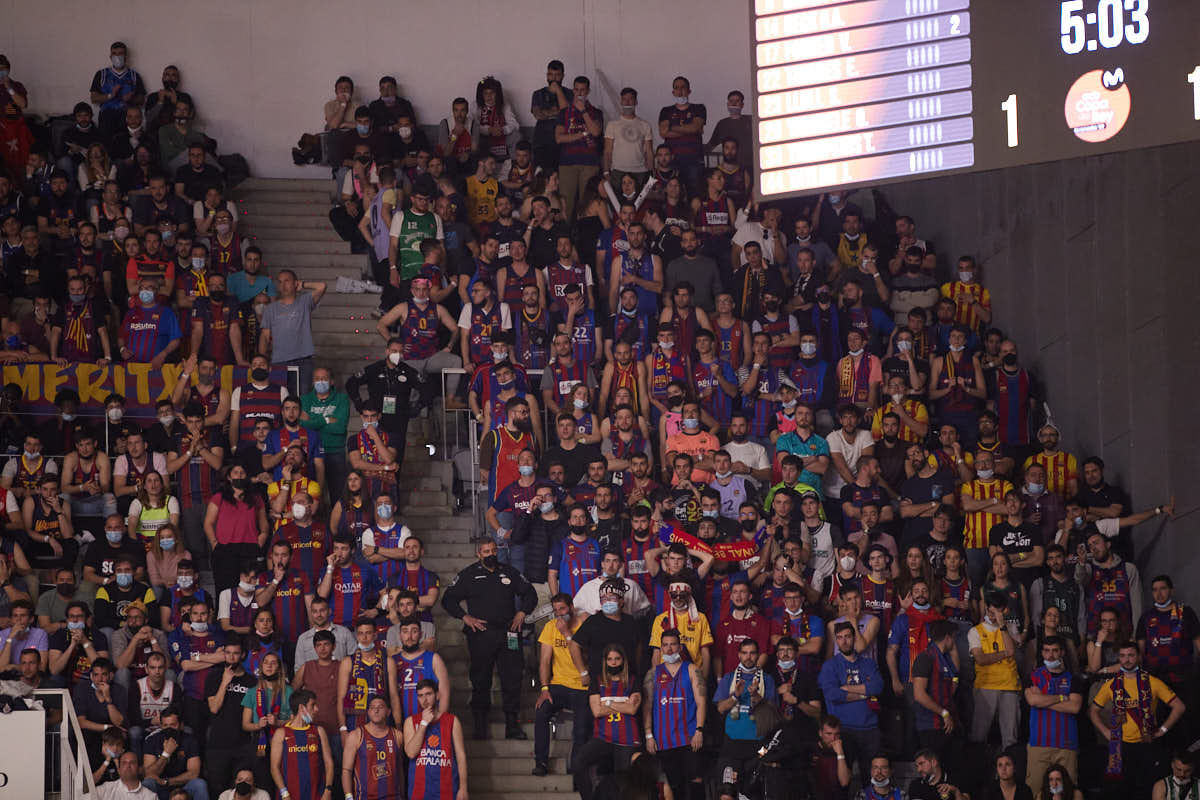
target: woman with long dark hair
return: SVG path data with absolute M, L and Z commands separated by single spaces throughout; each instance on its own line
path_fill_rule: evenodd
M 1053 764 L 1046 772 L 1043 779 L 1039 800 L 1083 800 L 1083 794 L 1075 785 L 1067 769 L 1059 764 Z
M 235 587 L 239 579 L 239 565 L 257 558 L 267 541 L 269 530 L 265 506 L 261 498 L 249 490 L 250 483 L 245 469 L 239 464 L 234 464 L 218 492 L 209 499 L 204 522 L 204 532 L 212 553 L 212 564 L 215 586 L 218 596 L 222 590 Z
M 630 666 L 623 647 L 616 643 L 610 643 L 603 650 L 604 674 L 596 677 L 589 689 L 589 703 L 594 721 L 593 737 L 578 753 L 571 766 L 582 800 L 591 800 L 597 784 L 595 774 L 599 764 L 610 763 L 615 774 L 629 770 L 633 755 L 641 746 L 640 706 L 642 698 L 640 685 L 630 674 Z
M 369 496 L 368 484 L 362 473 L 356 469 L 351 469 L 347 474 L 341 496 L 335 503 L 330 515 L 329 528 L 334 536 L 351 536 L 360 545 L 363 531 L 374 525 L 374 498 Z
M 672 791 L 664 777 L 661 764 L 656 755 L 637 752 L 632 760 L 630 767 L 627 771 L 606 776 L 597 787 L 593 795 L 593 800 L 675 800 Z

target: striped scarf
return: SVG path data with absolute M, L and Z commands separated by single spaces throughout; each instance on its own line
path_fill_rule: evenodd
M 1123 671 L 1111 681 L 1112 707 L 1108 748 L 1108 757 L 1105 775 L 1107 780 L 1120 780 L 1123 775 L 1122 744 L 1122 729 L 1127 716 L 1131 715 L 1140 728 L 1142 740 L 1149 741 L 1152 735 L 1154 723 L 1152 717 L 1153 698 L 1149 676 L 1144 670 L 1136 669 L 1135 674 L 1137 697 L 1137 708 L 1128 708 L 1129 698 L 1125 688 L 1125 675 Z

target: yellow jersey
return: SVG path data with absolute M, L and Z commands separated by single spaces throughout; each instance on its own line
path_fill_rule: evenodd
M 991 528 L 1005 517 L 1004 512 L 994 512 L 977 511 L 973 512 L 965 512 L 964 535 L 964 549 L 986 549 L 988 545 L 988 534 Z M 1013 490 L 1013 485 L 1007 480 L 994 478 L 988 481 L 984 481 L 978 478 L 960 486 L 960 497 L 978 500 L 1002 500 L 1007 493 Z
M 1151 711 L 1154 712 L 1155 701 L 1168 706 L 1177 696 L 1164 682 L 1153 676 L 1148 676 L 1150 692 L 1152 696 Z M 1122 742 L 1134 744 L 1144 742 L 1141 727 L 1131 714 L 1125 713 L 1122 725 Z M 1136 711 L 1138 704 L 1137 679 L 1135 674 L 1123 674 L 1121 676 L 1123 681 L 1127 706 L 1126 711 Z M 1097 707 L 1103 707 L 1113 702 L 1112 684 L 1115 678 L 1107 678 L 1101 685 L 1093 700 Z M 1158 726 L 1151 723 L 1150 730 L 1156 730 Z
M 712 647 L 714 642 L 706 614 L 701 613 L 694 622 L 690 620 L 688 613 L 676 614 L 676 621 L 682 644 L 693 663 L 699 664 L 703 647 Z M 669 612 L 664 612 L 656 617 L 653 622 L 650 642 L 651 648 L 657 648 L 661 646 L 661 633 L 668 628 Z
M 587 687 L 582 682 L 570 653 L 569 642 L 559 629 L 553 617 L 543 627 L 538 638 L 539 644 L 552 647 L 551 683 L 575 690 L 585 691 Z M 572 636 L 583 622 L 583 616 L 579 615 L 571 630 Z

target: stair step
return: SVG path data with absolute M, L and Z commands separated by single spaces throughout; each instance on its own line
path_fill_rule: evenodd
M 287 255 L 285 266 L 292 269 L 303 268 L 339 269 L 343 272 L 333 274 L 351 274 L 355 277 L 368 268 L 369 263 L 366 254 L 336 253 L 298 253 Z M 379 296 L 369 294 L 364 296 L 374 297 L 377 305 Z M 346 270 L 353 270 L 352 273 Z
M 255 216 L 262 215 L 299 217 L 322 221 L 328 226 L 329 202 L 321 204 L 310 202 L 271 202 L 268 196 L 261 199 L 257 198 L 240 202 L 238 207 L 243 216 Z
M 469 785 L 476 786 L 475 776 L 506 776 L 529 775 L 532 768 L 532 748 L 528 747 L 524 756 L 479 758 L 476 746 L 487 742 L 473 742 L 468 751 L 471 758 L 470 766 Z M 551 775 L 566 775 L 566 755 L 559 757 L 552 757 L 548 763 Z M 469 736 L 470 730 L 463 732 Z
M 252 230 L 256 225 L 281 230 L 309 229 L 325 231 L 331 230 L 327 215 L 321 217 L 313 216 L 300 216 L 293 214 L 264 213 L 258 210 L 253 213 L 243 212 L 240 218 L 240 225 L 246 226 L 247 230 Z
M 405 519 L 406 523 L 414 533 L 420 534 L 425 533 L 432 534 L 431 539 L 436 537 L 442 532 L 453 532 L 469 534 L 473 528 L 473 521 L 469 514 L 458 515 L 450 514 L 434 521 L 430 515 L 416 515 L 416 519 Z
M 242 195 L 249 193 L 301 190 L 314 191 L 328 190 L 332 185 L 332 178 L 276 178 L 250 177 L 239 184 L 236 191 Z
M 546 792 L 538 791 L 537 796 L 538 800 L 578 800 L 579 796 L 577 792 Z M 469 793 L 472 800 L 513 800 L 512 796 L 501 793 L 497 794 L 473 790 Z
M 280 256 L 286 258 L 286 254 L 327 254 L 350 255 L 350 244 L 338 238 L 327 241 L 315 241 L 296 239 L 280 236 L 267 237 L 251 236 L 252 243 L 258 246 L 265 252 L 269 252 L 276 255 L 276 260 L 282 260 Z
M 257 217 L 244 217 L 243 236 L 259 240 L 271 241 L 278 240 L 292 240 L 314 242 L 339 242 L 343 240 L 329 225 L 323 227 L 319 226 L 291 227 L 270 225 L 257 222 Z
M 298 189 L 290 188 L 275 189 L 253 193 L 250 197 L 255 201 L 266 201 L 280 203 L 318 203 L 328 207 L 331 203 L 331 193 L 334 189 L 334 183 L 331 178 L 323 188 Z
M 536 793 L 540 797 L 545 797 L 544 792 L 571 792 L 573 788 L 573 777 L 569 775 L 550 775 L 539 777 L 530 774 L 512 775 L 490 775 L 471 772 L 468 777 L 468 784 L 472 791 L 483 790 L 502 792 Z

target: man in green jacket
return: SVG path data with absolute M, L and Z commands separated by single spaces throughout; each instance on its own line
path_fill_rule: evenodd
M 319 432 L 325 459 L 326 488 L 331 505 L 341 496 L 347 472 L 345 449 L 350 407 L 348 395 L 334 387 L 329 369 L 319 366 L 313 372 L 313 389 L 301 397 L 301 426 Z

